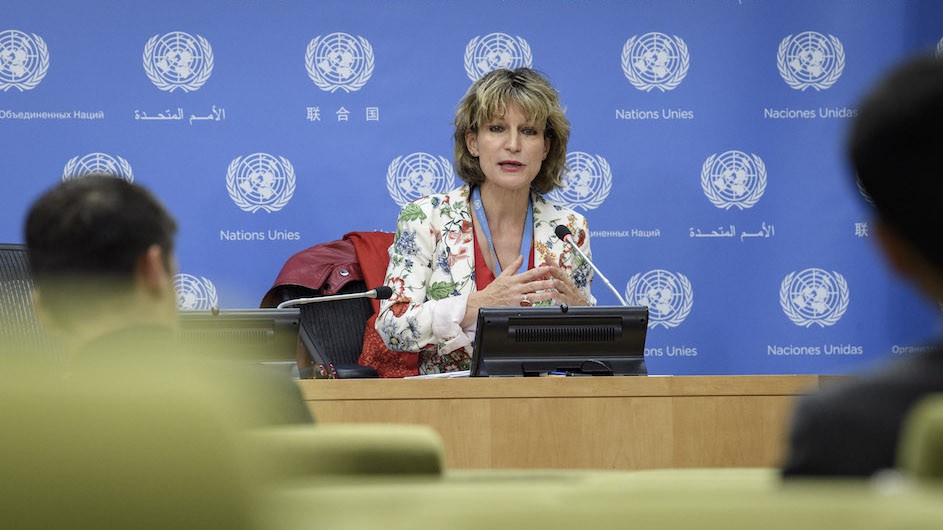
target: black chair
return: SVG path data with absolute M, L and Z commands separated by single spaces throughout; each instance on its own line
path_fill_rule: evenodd
M 34 314 L 31 294 L 32 288 L 27 251 L 24 244 L 0 244 L 0 348 L 10 353 L 41 352 L 48 354 L 56 354 L 58 350 L 54 342 L 46 333 Z
M 301 378 L 322 377 L 349 378 L 370 378 L 379 376 L 372 368 L 356 364 L 362 350 L 366 322 L 374 314 L 370 299 L 359 298 L 300 305 L 302 331 L 299 335 L 299 346 L 303 351 L 299 352 L 299 371 Z M 297 285 L 284 285 L 273 288 L 266 300 L 276 304 L 289 299 L 316 297 L 321 294 L 316 290 Z M 346 284 L 336 294 L 360 293 L 367 289 L 364 281 L 354 280 Z

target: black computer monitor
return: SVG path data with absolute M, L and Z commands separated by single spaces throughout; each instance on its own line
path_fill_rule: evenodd
M 470 376 L 536 376 L 558 373 L 569 375 L 647 375 L 644 357 L 644 347 L 648 322 L 648 307 L 601 306 L 579 307 L 555 306 L 551 307 L 497 307 L 480 309 L 470 371 Z
M 303 333 L 300 323 L 300 308 L 275 309 L 271 308 L 254 309 L 206 310 L 180 310 L 180 338 L 192 351 L 203 352 L 228 359 L 268 363 L 295 364 L 298 345 L 304 343 L 299 334 Z

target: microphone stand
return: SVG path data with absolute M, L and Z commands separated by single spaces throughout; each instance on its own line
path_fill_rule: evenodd
M 583 252 L 579 249 L 577 245 L 572 242 L 572 236 L 568 236 L 565 240 L 580 256 L 584 261 L 590 265 L 597 275 L 613 293 L 619 301 L 622 306 L 629 306 L 620 294 L 603 274 Z
M 392 289 L 387 286 L 383 286 L 364 292 L 333 295 L 317 297 L 301 298 L 287 300 L 282 302 L 277 305 L 279 309 L 312 303 L 325 302 L 360 298 L 383 299 L 388 299 L 392 294 Z
M 579 249 L 578 245 L 574 243 L 572 234 L 566 226 L 561 224 L 556 227 L 555 231 L 555 235 L 570 246 L 585 262 L 589 264 L 596 274 L 613 293 L 623 307 L 629 306 L 617 290 L 612 285 L 609 281 L 588 257 Z

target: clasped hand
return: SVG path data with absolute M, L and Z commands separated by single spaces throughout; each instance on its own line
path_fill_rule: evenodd
M 547 263 L 521 273 L 516 273 L 523 261 L 523 255 L 519 257 L 507 267 L 483 290 L 474 292 L 469 295 L 464 326 L 476 320 L 479 307 L 526 306 L 549 300 L 572 306 L 580 306 L 587 305 L 585 298 L 573 283 L 571 278 L 555 265 Z

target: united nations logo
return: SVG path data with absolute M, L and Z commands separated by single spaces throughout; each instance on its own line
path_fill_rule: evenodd
M 172 32 L 162 35 L 156 35 L 149 39 L 144 49 L 143 58 L 144 69 L 148 77 L 159 89 L 170 92 L 179 89 L 185 92 L 194 91 L 203 86 L 212 73 L 214 62 L 212 48 L 206 39 L 198 35 L 194 37 L 184 32 Z
M 629 305 L 644 306 L 649 307 L 649 328 L 660 326 L 667 328 L 675 327 L 682 323 L 691 311 L 693 304 L 693 290 L 690 282 L 683 274 L 658 269 L 642 274 L 636 274 L 629 280 L 625 293 L 625 297 Z
M 777 63 L 780 74 L 789 86 L 797 90 L 805 90 L 810 87 L 819 90 L 827 89 L 835 83 L 842 74 L 845 64 L 845 56 L 842 43 L 836 37 L 815 32 L 804 32 L 794 36 L 790 35 L 782 40 L 778 50 Z
M 61 181 L 69 180 L 95 174 L 103 174 L 118 177 L 130 182 L 134 180 L 132 169 L 128 161 L 122 157 L 96 152 L 80 157 L 73 157 L 65 164 Z
M 521 67 L 532 67 L 533 59 L 530 46 L 524 38 L 503 33 L 493 33 L 483 36 L 478 36 L 470 40 L 466 47 L 464 62 L 466 72 L 471 81 L 476 81 L 491 71 L 498 69 L 513 69 Z
M 333 33 L 325 36 L 317 36 L 308 43 L 305 58 L 308 75 L 318 88 L 332 93 L 339 89 L 349 92 L 361 89 L 370 78 L 374 69 L 374 54 L 370 43 L 363 37 L 357 37 L 344 33 Z
M 204 277 L 198 277 L 188 274 L 181 273 L 174 276 L 174 288 L 177 295 L 177 308 L 181 310 L 208 310 L 218 306 L 218 298 L 216 288 L 210 280 Z
M 577 151 L 568 153 L 566 157 L 566 169 L 562 178 L 562 187 L 549 192 L 547 197 L 555 202 L 565 205 L 572 209 L 580 207 L 586 210 L 594 209 L 603 203 L 611 190 L 612 178 L 609 164 L 603 157 Z
M 937 57 L 943 57 L 943 38 L 941 38 L 938 42 L 936 48 L 936 53 Z
M 716 207 L 728 210 L 734 206 L 742 210 L 754 206 L 762 196 L 766 188 L 767 180 L 765 165 L 760 157 L 756 155 L 733 150 L 709 156 L 702 166 L 701 179 L 701 186 L 706 196 Z
M 843 315 L 848 308 L 849 298 L 848 286 L 843 276 L 837 272 L 830 272 L 816 268 L 812 268 L 788 274 L 781 283 L 780 303 L 785 313 L 796 325 L 806 327 L 816 324 L 822 327 L 834 325 Z
M 259 210 L 274 212 L 281 210 L 290 200 L 295 192 L 296 180 L 294 169 L 290 162 L 285 157 L 277 157 L 264 153 L 255 153 L 250 155 L 233 159 L 227 171 L 227 189 L 231 198 L 238 207 L 245 211 L 254 213 Z
M 454 184 L 454 173 L 450 160 L 441 156 L 437 157 L 423 152 L 417 152 L 409 155 L 396 157 L 388 166 L 387 181 L 388 191 L 392 199 L 401 207 L 421 197 L 437 193 L 444 193 L 452 189 Z
M 47 73 L 49 62 L 49 56 L 47 47 L 43 39 L 35 34 L 30 35 L 17 30 L 8 30 L 0 32 L 0 90 L 5 91 L 11 88 L 16 88 L 21 91 L 33 89 L 39 84 Z
M 621 60 L 624 74 L 633 86 L 642 91 L 649 91 L 656 87 L 663 92 L 674 89 L 682 82 L 689 68 L 689 54 L 687 46 L 680 37 L 657 32 L 651 32 L 643 35 L 630 37 L 624 45 Z

